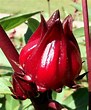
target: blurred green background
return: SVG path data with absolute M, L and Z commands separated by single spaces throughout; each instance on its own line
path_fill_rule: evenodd
M 40 11 L 44 11 L 44 12 L 47 16 L 48 12 L 48 5 L 47 0 L 0 0 L 0 13 L 7 13 L 11 14 L 14 13 L 12 14 L 23 13 L 30 12 L 34 12 L 39 10 Z M 55 11 L 57 9 L 64 11 L 66 12 L 64 13 L 73 13 L 74 8 L 70 5 L 72 5 L 72 0 L 50 0 L 50 5 L 51 13 Z M 90 8 L 91 6 L 91 0 L 88 0 L 88 4 Z M 81 0 L 78 0 L 78 3 L 81 3 Z

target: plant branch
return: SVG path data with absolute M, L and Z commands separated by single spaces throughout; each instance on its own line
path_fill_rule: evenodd
M 91 107 L 91 38 L 90 38 L 90 34 L 89 34 L 89 19 L 88 19 L 88 6 L 87 6 L 87 0 L 82 0 L 82 9 L 83 9 L 84 31 L 85 32 L 86 52 L 87 53 L 87 65 L 88 65 L 88 83 L 89 83 L 89 95 L 90 97 L 89 97 L 89 107 Z M 89 109 L 90 109 L 90 108 Z
M 91 93 L 91 78 L 90 80 L 91 76 L 91 40 L 89 32 L 89 25 L 88 12 L 87 4 L 87 0 L 82 0 L 83 13 L 84 27 L 85 36 L 86 46 L 87 58 L 88 68 L 89 76 L 88 74 L 89 86 L 89 90 Z
M 21 69 L 19 67 L 19 55 L 14 46 L 10 40 L 5 32 L 1 26 L 0 27 L 0 47 L 4 53 L 11 65 L 15 72 L 21 72 Z

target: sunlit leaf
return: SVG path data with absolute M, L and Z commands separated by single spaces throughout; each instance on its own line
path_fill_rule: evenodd
M 4 29 L 5 30 L 9 30 L 16 27 L 17 26 L 23 23 L 27 20 L 32 16 L 36 14 L 40 13 L 40 11 L 37 12 L 25 14 L 22 14 L 10 16 L 0 19 L 0 23 Z
M 62 103 L 63 104 L 67 107 L 70 109 L 68 110 L 87 110 L 88 102 L 88 89 L 86 88 L 81 88 L 79 89 L 75 92 L 73 93 L 65 99 Z
M 8 95 L 6 97 L 6 110 L 19 110 L 19 105 L 20 107 L 19 103 L 19 100 L 15 100 L 12 96 Z
M 9 88 L 11 85 L 11 83 L 5 78 L 1 77 L 0 80 L 0 94 L 11 94 L 11 92 Z
M 80 4 L 74 3 L 70 4 L 79 11 L 82 12 L 82 5 Z M 88 8 L 89 19 L 91 20 L 91 8 Z
M 53 99 L 59 102 L 60 104 L 62 102 L 64 97 L 65 91 L 65 89 L 62 89 L 62 92 L 58 93 L 53 91 L 52 95 Z
M 85 36 L 84 35 L 84 27 L 80 27 L 82 28 L 78 28 L 73 31 L 73 32 L 76 37 L 76 38 L 81 37 Z
M 23 105 L 22 110 L 28 110 L 28 109 L 31 110 L 30 108 L 34 108 L 32 107 L 32 104 L 30 99 L 26 99 L 26 100 L 22 101 L 22 105 Z M 32 110 L 34 110 L 32 109 Z
M 82 11 L 82 7 L 81 4 L 74 3 L 70 4 L 79 11 Z
M 86 59 L 86 47 L 85 46 L 80 44 L 79 46 L 80 48 L 81 53 L 81 57 L 85 57 Z
M 76 37 L 76 38 L 81 37 L 85 36 L 84 35 L 84 27 L 80 27 L 82 28 L 78 28 L 73 31 L 73 32 Z M 91 35 L 91 26 L 89 26 L 89 31 Z
M 10 64 L 7 59 L 5 55 L 4 54 L 0 48 L 0 66 L 5 66 L 3 65 L 10 66 Z

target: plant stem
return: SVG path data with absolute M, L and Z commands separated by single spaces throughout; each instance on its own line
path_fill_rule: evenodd
M 52 92 L 51 91 L 47 91 L 45 92 L 40 94 L 40 96 L 35 98 L 33 97 L 31 100 L 33 105 L 35 109 L 36 110 L 68 110 L 62 106 L 62 105 L 57 102 L 53 100 L 52 99 L 51 94 L 52 96 Z
M 90 108 L 91 106 L 91 40 L 89 32 L 89 25 L 88 12 L 87 0 L 82 0 L 82 2 L 83 13 L 84 27 L 85 36 L 86 48 L 87 58 L 88 72 L 88 76 L 89 90 L 89 97 L 90 95 L 89 100 L 89 106 Z M 88 109 L 90 110 L 91 108 Z
M 1 26 L 0 27 L 0 47 L 4 53 L 11 65 L 15 72 L 21 72 L 21 70 L 18 65 L 19 63 L 19 55 L 14 46 L 10 40 L 5 32 Z M 3 60 L 3 59 L 2 58 L 2 60 Z
M 50 0 L 46 0 L 48 1 L 48 11 L 50 17 Z

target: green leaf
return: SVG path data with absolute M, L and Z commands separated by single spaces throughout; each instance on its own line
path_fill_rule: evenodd
M 40 13 L 40 11 L 37 12 L 25 14 L 22 14 L 10 16 L 0 19 L 0 23 L 4 29 L 5 30 L 9 30 L 16 27 L 17 26 L 23 23 L 27 20 L 32 16 L 36 14 Z
M 58 93 L 54 91 L 52 92 L 52 96 L 54 100 L 58 101 L 60 104 L 63 100 L 66 89 L 65 91 L 65 87 L 64 89 L 63 87 L 62 92 Z
M 8 66 L 4 66 L 0 65 L 0 69 L 2 69 L 12 71 L 12 68 Z M 1 74 L 2 74 L 2 73 L 1 72 Z
M 32 32 L 34 32 L 37 28 L 39 25 L 39 21 L 33 18 L 29 18 L 28 21 L 28 25 Z
M 82 12 L 82 5 L 81 4 L 73 3 L 70 5 L 72 6 L 78 10 L 78 11 Z M 88 13 L 90 21 L 91 19 L 91 8 L 88 8 Z
M 15 100 L 12 96 L 8 95 L 6 95 L 6 110 L 19 110 L 20 104 L 19 105 L 19 100 Z
M 25 99 L 27 100 L 22 101 L 22 106 L 23 104 L 22 110 L 28 110 L 28 108 L 33 108 L 31 107 L 33 106 L 31 100 L 29 99 Z M 30 110 L 31 109 L 29 109 L 29 110 Z M 32 109 L 32 110 L 33 110 L 34 109 Z
M 73 32 L 76 37 L 76 38 L 81 37 L 85 36 L 84 35 L 84 27 L 80 27 L 82 28 L 78 28 L 73 31 Z
M 0 66 L 5 66 L 3 65 L 8 66 L 10 66 L 10 64 L 7 59 L 5 55 L 4 54 L 0 48 Z
M 82 28 L 78 28 L 73 31 L 73 32 L 76 37 L 76 38 L 81 37 L 85 36 L 84 35 L 84 27 L 80 27 Z M 89 26 L 89 29 L 91 35 L 91 26 Z
M 81 52 L 81 56 L 86 58 L 86 49 L 85 42 L 84 31 L 84 27 L 80 27 L 82 28 L 78 28 L 73 31 L 74 35 L 76 38 L 78 42 L 80 49 Z M 91 26 L 89 26 L 89 31 L 91 36 Z
M 29 18 L 28 21 L 28 27 L 27 31 L 24 36 L 25 36 L 25 42 L 27 43 L 31 35 L 32 35 L 39 25 L 39 21 L 37 21 L 37 20 L 33 18 Z
M 9 88 L 11 85 L 11 83 L 5 78 L 1 77 L 0 80 L 0 94 L 12 94 Z
M 74 3 L 70 4 L 79 11 L 83 11 L 82 10 L 81 4 Z
M 62 104 L 63 104 L 68 108 L 70 109 L 68 110 L 87 110 L 88 102 L 88 90 L 85 86 L 85 88 L 81 88 L 76 91 L 69 96 L 64 100 Z
M 52 92 L 52 97 L 55 101 L 57 97 L 57 92 L 53 91 Z
M 28 27 L 27 31 L 24 36 L 25 43 L 27 43 L 30 37 L 33 33 L 29 27 Z
M 5 97 L 0 97 L 0 110 L 5 110 Z
M 81 57 L 85 57 L 86 59 L 86 47 L 84 45 L 80 44 L 79 45 L 81 53 Z

